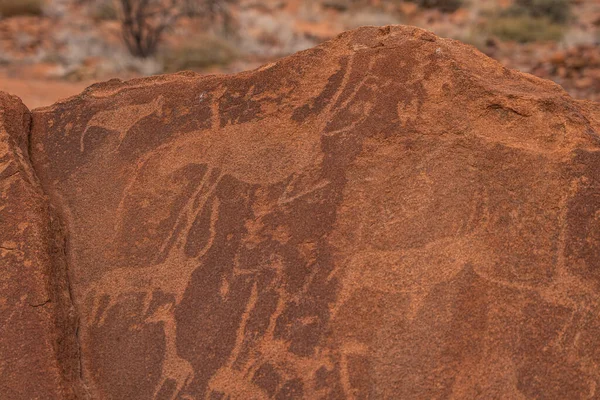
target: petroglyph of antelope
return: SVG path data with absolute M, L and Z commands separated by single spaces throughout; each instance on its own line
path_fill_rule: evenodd
M 151 102 L 146 104 L 126 106 L 115 110 L 102 111 L 95 114 L 88 123 L 80 138 L 80 152 L 84 153 L 85 149 L 84 142 L 89 129 L 93 127 L 98 127 L 113 131 L 119 132 L 119 144 L 123 141 L 130 129 L 137 123 L 144 118 L 154 113 L 160 114 L 164 105 L 164 98 L 161 95 Z
M 143 294 L 142 322 L 162 323 L 166 345 L 160 382 L 155 391 L 155 398 L 166 381 L 171 380 L 177 383 L 172 399 L 179 396 L 194 376 L 192 365 L 177 355 L 175 309 L 180 303 L 194 271 L 202 266 L 202 258 L 212 246 L 215 236 L 215 226 L 218 218 L 219 202 L 215 190 L 226 173 L 246 183 L 276 183 L 300 171 L 320 156 L 318 135 L 301 128 L 294 135 L 279 129 L 280 120 L 269 121 L 272 129 L 265 128 L 265 121 L 261 121 L 261 130 L 272 132 L 266 137 L 255 134 L 251 123 L 240 126 L 219 128 L 217 132 L 206 131 L 194 132 L 173 140 L 149 153 L 142 159 L 128 184 L 117 210 L 115 233 L 119 234 L 122 228 L 121 223 L 129 210 L 125 205 L 125 198 L 132 193 L 142 193 L 146 196 L 160 196 L 153 189 L 190 164 L 208 166 L 200 182 L 179 212 L 169 235 L 159 247 L 154 263 L 145 267 L 132 268 L 125 266 L 113 267 L 83 293 L 84 304 L 91 305 L 87 326 L 91 328 L 105 324 L 110 311 L 118 304 L 138 294 Z M 206 207 L 210 210 L 209 236 L 194 257 L 185 256 L 185 246 L 190 232 L 194 224 Z M 156 310 L 150 310 L 154 292 L 161 292 L 175 299 L 171 303 L 161 306 Z M 157 99 L 152 105 L 136 111 L 138 121 L 140 113 L 148 115 L 163 103 Z M 92 117 L 89 127 L 102 121 L 103 128 L 112 128 L 107 116 Z M 147 179 L 148 170 L 147 165 L 151 165 L 152 179 Z M 118 134 L 121 140 L 127 133 L 127 129 Z M 169 199 L 160 197 L 168 203 L 163 207 L 169 208 Z M 282 201 L 289 201 L 287 191 Z M 321 187 L 328 182 L 320 182 L 316 187 Z M 150 181 L 153 187 L 144 187 Z M 221 140 L 215 140 L 214 135 L 220 136 Z M 296 196 L 303 196 L 308 192 L 303 192 Z

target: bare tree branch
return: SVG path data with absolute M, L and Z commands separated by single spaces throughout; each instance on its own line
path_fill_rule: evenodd
M 192 15 L 208 18 L 213 24 L 219 17 L 223 19 L 223 24 L 227 30 L 231 21 L 230 6 L 235 0 L 118 0 L 121 13 L 122 36 L 125 44 L 132 55 L 141 58 L 146 58 L 155 54 L 164 33 L 174 26 L 179 18 L 185 15 Z

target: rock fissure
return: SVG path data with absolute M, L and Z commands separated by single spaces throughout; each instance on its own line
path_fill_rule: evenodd
M 29 304 L 32 308 L 42 307 L 46 305 L 51 302 L 51 299 L 46 299 L 46 300 L 40 303 L 36 304 Z
M 33 119 L 29 121 L 27 135 L 27 161 L 48 205 L 47 211 L 51 226 L 52 235 L 49 239 L 52 243 L 52 268 L 49 272 L 49 292 L 53 294 L 55 305 L 55 322 L 59 337 L 57 347 L 57 360 L 60 365 L 62 379 L 64 380 L 63 389 L 65 399 L 81 400 L 90 399 L 90 394 L 84 379 L 83 363 L 79 333 L 79 315 L 76 304 L 73 298 L 69 269 L 68 240 L 68 229 L 58 209 L 58 205 L 53 203 L 51 197 L 45 191 L 38 177 L 33 159 L 34 150 L 32 145 Z M 38 305 L 32 305 L 32 307 L 44 306 L 54 301 L 50 298 Z

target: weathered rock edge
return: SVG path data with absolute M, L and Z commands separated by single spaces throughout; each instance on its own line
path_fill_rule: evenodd
M 31 162 L 30 155 L 31 113 L 18 98 L 0 92 L 0 160 L 4 167 L 0 175 L 0 185 L 4 195 L 0 202 L 0 220 L 4 221 L 0 234 L 0 244 L 8 242 L 10 247 L 1 247 L 2 274 L 10 279 L 1 286 L 3 299 L 11 307 L 7 310 L 0 309 L 0 317 L 4 319 L 0 357 L 0 386 L 3 397 L 17 400 L 34 398 L 55 399 L 80 399 L 88 398 L 81 377 L 81 364 L 78 337 L 78 317 L 73 303 L 66 259 L 67 235 L 57 211 L 44 193 Z

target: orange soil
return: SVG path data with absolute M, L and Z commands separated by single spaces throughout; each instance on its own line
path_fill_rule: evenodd
M 67 82 L 54 80 L 27 79 L 10 77 L 0 74 L 0 90 L 20 97 L 25 104 L 30 109 L 50 105 L 61 99 L 75 95 L 79 93 L 93 82 Z

